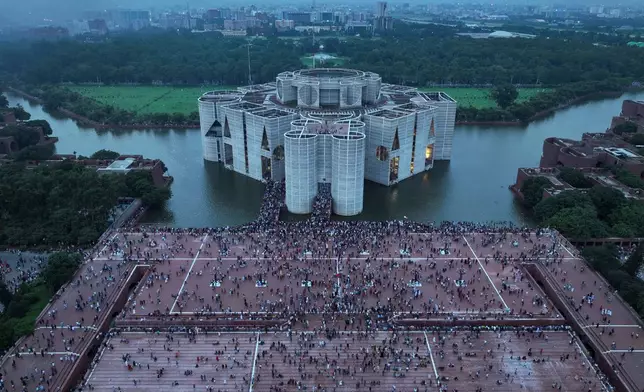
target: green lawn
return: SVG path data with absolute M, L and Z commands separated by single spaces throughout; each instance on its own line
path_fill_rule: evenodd
M 227 86 L 205 87 L 166 87 L 144 86 L 66 86 L 71 90 L 102 103 L 126 110 L 139 113 L 172 113 L 179 112 L 187 115 L 197 111 L 197 99 L 203 92 L 230 88 L 234 89 L 235 87 Z
M 453 88 L 437 87 L 433 88 L 421 88 L 420 91 L 442 91 L 446 93 L 456 100 L 460 106 L 473 106 L 477 108 L 482 108 L 495 107 L 496 103 L 489 97 L 491 88 Z M 518 101 L 524 101 L 543 91 L 548 91 L 548 89 L 530 88 L 518 88 L 519 96 Z
M 236 89 L 232 86 L 200 87 L 165 87 L 143 86 L 66 86 L 71 90 L 102 103 L 137 113 L 172 113 L 179 112 L 187 115 L 197 110 L 197 99 L 204 91 L 227 89 Z M 489 97 L 490 89 L 484 88 L 422 88 L 421 91 L 444 91 L 458 102 L 462 106 L 474 106 L 478 108 L 494 107 L 496 103 Z M 547 89 L 528 88 L 519 90 L 519 101 L 525 100 Z

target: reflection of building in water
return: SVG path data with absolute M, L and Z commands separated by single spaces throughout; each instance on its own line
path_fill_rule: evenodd
M 317 68 L 279 74 L 275 83 L 242 87 L 235 91 L 214 91 L 203 94 L 198 101 L 200 117 L 204 159 L 223 163 L 225 167 L 258 180 L 286 181 L 286 200 L 289 211 L 302 214 L 310 213 L 320 183 L 331 183 L 334 213 L 341 215 L 355 215 L 363 210 L 363 180 L 367 179 L 385 185 L 391 185 L 432 168 L 435 160 L 450 160 L 457 102 L 442 92 L 422 93 L 411 87 L 383 84 L 379 75 L 355 70 Z

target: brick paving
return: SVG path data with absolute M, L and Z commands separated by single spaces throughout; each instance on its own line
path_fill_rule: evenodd
M 568 323 L 528 273 L 525 264 L 541 264 L 551 282 L 578 307 L 582 296 L 593 292 L 593 306 L 587 303 L 575 311 L 587 331 L 600 339 L 617 367 L 644 386 L 640 355 L 642 337 L 637 338 L 639 323 L 567 247 L 552 243 L 551 236 L 522 232 L 476 232 L 416 233 L 394 227 L 381 232 L 356 234 L 348 241 L 342 225 L 311 237 L 285 232 L 247 234 L 221 233 L 205 230 L 130 232 L 112 233 L 83 265 L 80 272 L 38 321 L 36 333 L 20 342 L 20 356 L 7 356 L 2 365 L 3 385 L 55 391 L 92 342 L 100 340 L 95 329 L 112 313 L 117 312 L 116 325 L 126 321 L 141 328 L 111 330 L 109 339 L 102 340 L 97 361 L 83 383 L 86 389 L 133 390 L 236 390 L 277 391 L 308 390 L 420 391 L 429 390 L 485 391 L 528 390 L 601 391 L 604 385 L 581 351 L 575 337 L 566 329 L 525 332 L 526 336 L 516 337 L 517 329 L 478 332 L 449 330 L 391 331 L 402 318 L 434 319 L 499 317 L 505 320 L 520 319 L 528 325 L 542 319 L 561 319 L 562 326 Z M 252 332 L 204 331 L 210 319 L 225 318 L 241 322 L 264 317 L 282 319 L 279 333 L 245 323 Z M 132 292 L 123 310 L 110 308 L 136 265 L 146 265 L 148 270 Z M 186 332 L 149 331 L 149 323 L 176 328 L 189 319 L 201 325 Z M 602 315 L 599 308 L 611 310 L 612 316 Z M 387 323 L 369 322 L 383 317 Z

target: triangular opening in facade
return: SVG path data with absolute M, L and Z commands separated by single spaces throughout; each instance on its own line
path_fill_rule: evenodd
M 265 126 L 263 129 L 262 141 L 261 144 L 261 148 L 266 151 L 270 151 L 269 146 L 269 144 L 267 134 Z
M 230 129 L 228 121 L 226 116 L 225 120 L 224 129 L 224 137 L 231 137 Z
M 430 137 L 435 137 L 435 127 L 434 120 L 433 117 L 431 122 L 430 129 Z
M 399 139 L 398 134 L 398 128 L 396 128 L 396 129 L 392 145 L 391 151 L 395 151 L 399 149 L 400 147 Z
M 221 125 L 218 120 L 215 120 L 215 121 L 209 129 L 205 136 L 210 137 L 220 137 L 221 135 Z

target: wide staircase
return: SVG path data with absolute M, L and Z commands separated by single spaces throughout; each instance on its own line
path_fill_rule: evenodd
M 91 384 L 94 390 L 109 391 L 166 391 L 187 390 L 197 388 L 202 392 L 211 386 L 213 391 L 237 391 L 248 388 L 256 343 L 256 334 L 251 333 L 207 334 L 199 334 L 190 342 L 186 334 L 172 334 L 174 341 L 168 341 L 164 333 L 142 333 L 125 333 L 111 338 L 94 369 L 88 375 L 86 384 Z M 126 345 L 120 340 L 127 340 Z M 123 359 L 128 355 L 127 362 Z
M 261 335 L 253 391 L 269 391 L 272 386 L 288 391 L 304 390 L 367 391 L 371 388 L 375 390 L 391 390 L 395 386 L 399 391 L 425 390 L 433 373 L 427 347 L 422 333 L 402 333 L 394 343 L 389 342 L 394 334 L 383 332 L 378 332 L 367 337 L 359 337 L 358 333 L 342 333 L 330 339 L 322 336 L 305 333 L 304 338 L 293 332 L 292 341 L 286 333 L 271 333 Z M 372 354 L 375 347 L 382 347 L 385 338 L 389 349 L 382 356 L 378 353 Z M 363 360 L 366 356 L 372 362 L 363 367 Z

